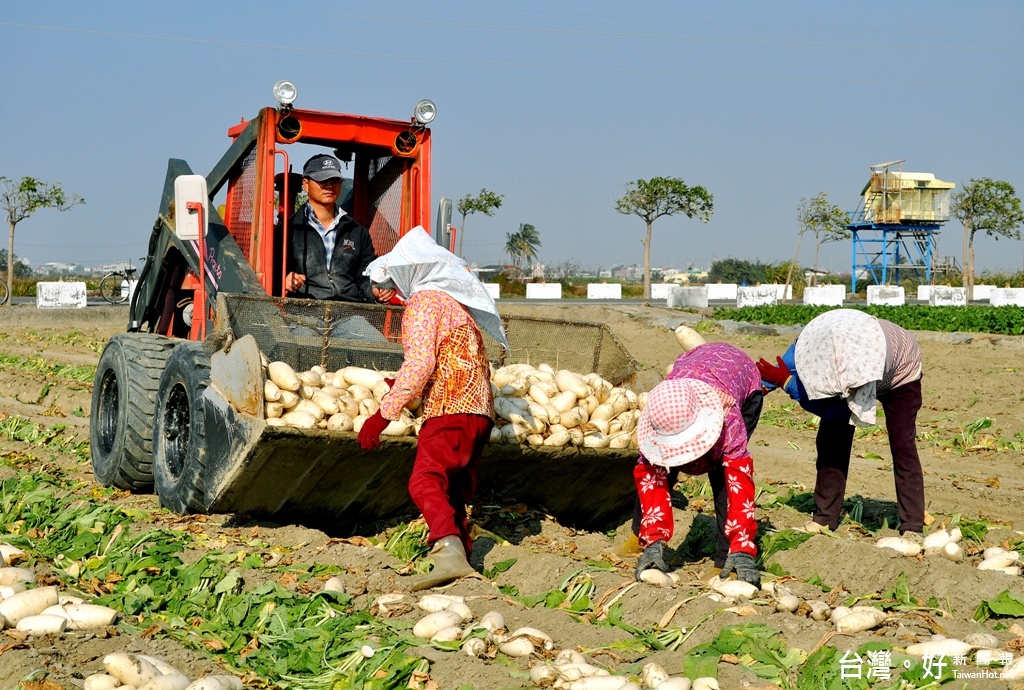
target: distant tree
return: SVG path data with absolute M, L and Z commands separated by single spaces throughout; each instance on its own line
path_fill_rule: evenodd
M 479 212 L 491 217 L 501 205 L 503 200 L 503 196 L 483 188 L 476 197 L 467 195 L 457 201 L 456 208 L 462 218 L 462 223 L 459 229 L 459 237 L 458 254 L 462 258 L 462 243 L 465 232 L 466 216 Z
M 754 263 L 744 260 L 730 258 L 713 262 L 707 278 L 707 283 L 731 283 L 752 285 L 754 284 L 768 282 L 768 274 L 769 266 L 760 262 Z
M 964 227 L 963 246 L 963 286 L 968 300 L 973 300 L 974 272 L 974 235 L 980 230 L 997 239 L 1001 236 L 1013 239 L 1020 239 L 1021 235 L 1019 228 L 1024 222 L 1024 213 L 1014 188 L 1010 183 L 989 178 L 972 179 L 960 191 L 952 195 L 950 211 L 952 216 L 960 220 Z
M 580 274 L 581 267 L 579 263 L 572 260 L 566 260 L 554 266 L 550 271 L 552 279 L 564 279 L 573 277 Z
M 644 243 L 644 299 L 650 299 L 650 257 L 652 225 L 655 220 L 663 216 L 670 216 L 681 213 L 690 218 L 696 217 L 702 222 L 707 222 L 713 213 L 713 196 L 702 186 L 687 186 L 683 180 L 677 178 L 655 177 L 648 180 L 637 180 L 626 185 L 626 194 L 615 202 L 615 208 L 617 212 L 628 215 L 636 215 L 646 222 L 646 237 Z
M 821 191 L 816 197 L 810 199 L 804 198 L 799 202 L 797 219 L 799 226 L 797 247 L 786 278 L 786 285 L 792 285 L 792 272 L 797 263 L 802 236 L 807 232 L 813 233 L 815 240 L 815 256 L 813 268 L 817 270 L 821 244 L 844 239 L 848 239 L 851 235 L 847 227 L 850 223 L 849 214 L 828 201 L 826 193 Z
M 13 276 L 20 278 L 32 276 L 32 268 L 23 262 L 15 254 L 14 261 Z M 7 272 L 7 265 L 8 249 L 0 249 L 0 270 Z
M 522 258 L 522 254 L 520 238 L 518 233 L 506 233 L 506 243 L 504 248 L 504 252 L 509 255 L 512 266 L 519 268 Z
M 532 264 L 538 255 L 537 250 L 541 245 L 539 234 L 536 229 L 532 224 L 520 224 L 519 228 L 518 237 L 521 255 L 526 263 Z
M 17 183 L 4 176 L 0 176 L 0 207 L 5 212 L 9 228 L 9 238 L 7 256 L 14 257 L 14 242 L 16 226 L 39 210 L 47 208 L 55 208 L 61 212 L 66 211 L 78 204 L 85 204 L 84 200 L 76 194 L 67 196 L 58 183 L 46 183 L 28 176 L 24 177 Z M 14 269 L 14 261 L 8 261 L 7 266 L 7 285 L 13 285 Z M 7 306 L 11 306 L 12 302 L 8 299 Z

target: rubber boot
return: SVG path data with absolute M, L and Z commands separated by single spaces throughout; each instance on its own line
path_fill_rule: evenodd
M 411 583 L 410 591 L 417 591 L 447 584 L 464 576 L 476 573 L 468 561 L 464 547 L 457 535 L 451 535 L 440 539 L 436 542 L 430 552 L 430 556 L 433 562 L 433 568 L 429 573 L 414 577 Z

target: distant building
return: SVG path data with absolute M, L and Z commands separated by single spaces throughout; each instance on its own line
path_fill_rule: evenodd
M 41 265 L 34 272 L 38 274 L 48 276 L 69 275 L 80 274 L 83 270 L 82 265 L 75 263 L 49 262 Z

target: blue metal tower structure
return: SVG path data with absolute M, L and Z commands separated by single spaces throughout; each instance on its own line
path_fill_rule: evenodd
M 878 285 L 899 284 L 902 271 L 913 271 L 930 285 L 933 262 L 941 227 L 949 218 L 949 191 L 955 185 L 936 179 L 931 173 L 911 173 L 902 171 L 902 159 L 870 166 L 871 178 L 862 191 L 862 201 L 847 227 L 852 239 L 851 292 L 857 292 L 857 281 L 871 279 Z

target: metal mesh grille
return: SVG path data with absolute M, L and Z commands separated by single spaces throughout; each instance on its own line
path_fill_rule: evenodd
M 330 371 L 353 365 L 385 371 L 396 371 L 404 358 L 400 338 L 403 307 L 310 300 L 273 298 L 264 296 L 220 293 L 217 304 L 217 338 L 252 335 L 263 353 L 272 360 L 286 361 L 297 370 L 307 370 L 317 364 Z M 537 365 L 545 362 L 557 369 L 567 369 L 582 374 L 596 372 L 615 385 L 631 382 L 638 365 L 605 324 L 511 316 L 503 318 L 512 353 L 507 354 L 496 341 L 484 334 L 484 341 L 490 358 L 495 367 L 521 362 Z
M 229 217 L 225 219 L 228 229 L 248 262 L 250 258 L 252 221 L 253 217 L 256 176 L 256 148 L 252 148 L 243 160 L 240 171 L 229 186 L 228 201 Z
M 370 206 L 372 215 L 368 227 L 375 250 L 378 257 L 392 250 L 400 235 L 401 209 L 403 174 L 406 167 L 390 155 L 371 160 L 368 174 Z

